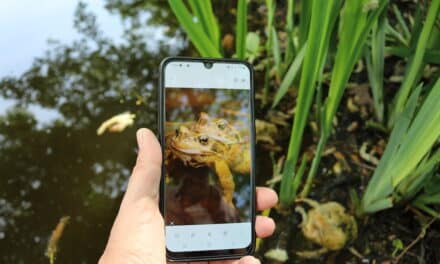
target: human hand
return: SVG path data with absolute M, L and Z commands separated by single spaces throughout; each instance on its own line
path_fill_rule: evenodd
M 158 205 L 162 158 L 161 149 L 160 145 L 153 133 L 147 129 L 141 129 L 137 131 L 137 138 L 139 150 L 137 160 L 128 184 L 127 190 L 122 201 L 119 211 L 111 231 L 110 237 L 105 250 L 98 263 L 104 264 L 111 263 L 128 263 L 132 264 L 143 263 L 162 264 L 166 263 L 165 242 L 165 234 L 164 221 L 159 209 Z M 278 199 L 276 193 L 271 189 L 262 187 L 258 187 L 256 193 L 257 210 L 263 210 L 275 206 Z M 275 227 L 275 223 L 271 218 L 263 216 L 257 216 L 255 227 L 257 236 L 263 238 L 273 234 Z M 238 260 L 213 261 L 208 263 L 217 264 L 245 264 L 260 263 L 259 260 L 251 256 L 247 256 Z

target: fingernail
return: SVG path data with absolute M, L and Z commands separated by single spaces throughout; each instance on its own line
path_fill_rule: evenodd
M 136 134 L 138 146 L 139 150 L 144 143 L 145 141 L 145 131 L 142 130 L 144 129 L 139 129 Z

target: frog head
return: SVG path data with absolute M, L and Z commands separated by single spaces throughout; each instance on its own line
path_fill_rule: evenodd
M 207 133 L 202 133 L 191 130 L 185 126 L 180 126 L 170 138 L 168 144 L 173 154 L 187 165 L 190 165 L 194 167 L 198 167 L 203 166 L 215 161 L 217 159 L 221 159 L 226 147 L 221 141 L 217 140 Z
M 203 134 L 209 135 L 212 139 L 216 140 L 225 144 L 233 144 L 240 143 L 242 140 L 240 135 L 237 129 L 230 124 L 227 120 L 220 118 L 211 118 L 206 112 L 201 112 L 199 118 L 193 127 L 193 131 Z

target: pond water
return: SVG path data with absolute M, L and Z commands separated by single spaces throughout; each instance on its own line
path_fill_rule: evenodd
M 70 31 L 79 33 L 60 35 L 60 41 L 47 44 L 46 52 L 32 51 L 20 67 L 3 64 L 0 81 L 0 263 L 48 263 L 45 252 L 52 231 L 63 216 L 70 216 L 70 220 L 62 235 L 58 245 L 57 263 L 95 263 L 103 250 L 136 156 L 135 130 L 140 127 L 156 128 L 156 85 L 158 81 L 158 66 L 163 57 L 187 52 L 180 33 L 175 30 L 176 21 L 161 25 L 165 18 L 170 16 L 166 1 L 150 1 L 142 7 L 116 0 L 105 2 L 109 10 L 98 10 L 85 4 L 70 4 Z M 108 133 L 98 136 L 96 131 L 101 123 L 112 116 L 129 110 L 136 115 L 134 125 L 119 133 Z M 113 29 L 123 34 L 120 39 L 110 38 L 114 33 L 111 28 L 99 25 L 99 14 L 111 12 L 121 26 Z M 31 30 L 38 30 L 37 25 L 45 24 L 48 32 L 58 23 L 48 15 L 46 23 L 27 24 Z M 10 58 L 21 57 L 21 52 L 2 49 L 0 57 Z M 8 27 L 19 32 L 19 24 L 9 23 Z M 51 5 L 45 0 L 40 10 Z M 48 37 L 57 38 L 56 34 Z

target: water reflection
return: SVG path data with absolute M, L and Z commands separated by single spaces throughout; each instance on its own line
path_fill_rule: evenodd
M 62 216 L 70 216 L 70 222 L 64 231 L 59 246 L 58 263 L 83 263 L 96 262 L 104 246 L 135 158 L 135 130 L 139 127 L 149 127 L 156 130 L 156 93 L 154 88 L 158 82 L 158 65 L 163 57 L 173 55 L 179 51 L 176 47 L 170 48 L 169 43 L 174 44 L 179 38 L 163 38 L 157 43 L 150 43 L 133 16 L 126 24 L 125 41 L 117 44 L 101 36 L 90 12 L 76 12 L 76 25 L 82 34 L 81 39 L 69 45 L 54 45 L 44 57 L 35 60 L 32 66 L 21 76 L 3 78 L 0 82 L 0 95 L 7 100 L 14 100 L 15 106 L 0 114 L 0 263 L 44 263 L 48 261 L 44 255 L 51 232 Z M 97 136 L 95 131 L 103 121 L 114 115 L 128 110 L 136 115 L 135 124 L 122 132 Z M 32 112 L 31 104 L 59 113 L 55 118 L 44 123 L 38 123 L 38 112 Z M 131 7 L 128 2 L 109 1 L 114 12 L 125 15 L 124 10 L 137 9 L 138 14 L 145 14 L 144 7 Z M 166 1 L 148 1 L 147 6 L 158 6 L 150 11 L 166 10 Z M 158 15 L 152 14 L 151 19 L 155 19 Z

